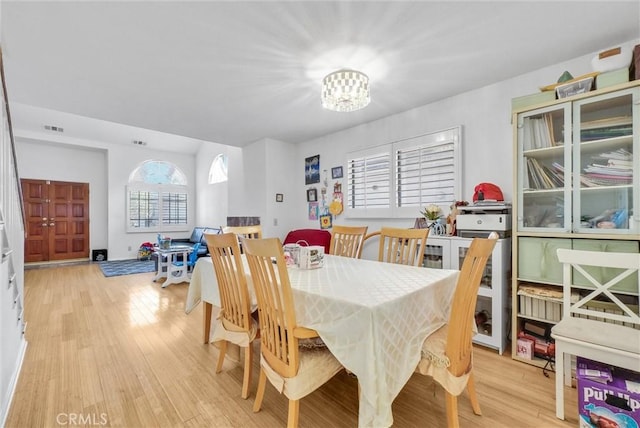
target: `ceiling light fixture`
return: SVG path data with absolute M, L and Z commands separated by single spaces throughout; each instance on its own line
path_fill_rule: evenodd
M 342 69 L 329 74 L 322 80 L 322 91 L 321 95 L 322 101 L 322 106 L 326 109 L 341 112 L 348 112 L 358 110 L 367 106 L 370 102 L 369 78 L 366 74 L 354 70 Z

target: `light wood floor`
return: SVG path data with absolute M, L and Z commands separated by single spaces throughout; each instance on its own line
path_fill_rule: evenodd
M 171 285 L 166 290 L 151 281 L 153 273 L 105 278 L 96 264 L 26 270 L 25 299 L 28 348 L 6 426 L 25 427 L 72 426 L 71 418 L 86 425 L 141 427 L 172 426 L 245 427 L 281 427 L 286 425 L 287 401 L 268 384 L 261 412 L 255 414 L 251 411 L 259 372 L 256 363 L 251 395 L 248 400 L 241 399 L 242 367 L 228 361 L 223 372 L 216 376 L 214 369 L 218 353 L 215 346 L 202 344 L 202 305 L 188 316 L 183 312 L 188 284 Z M 565 396 L 568 420 L 564 422 L 555 418 L 554 377 L 545 378 L 540 369 L 516 361 L 481 347 L 476 347 L 475 355 L 477 387 L 483 416 L 474 416 L 465 394 L 459 400 L 460 423 L 464 427 L 577 427 L 576 389 L 567 389 Z M 357 427 L 357 380 L 341 372 L 320 389 L 300 401 L 300 427 Z M 446 427 L 443 391 L 428 378 L 415 374 L 396 399 L 393 406 L 394 427 Z

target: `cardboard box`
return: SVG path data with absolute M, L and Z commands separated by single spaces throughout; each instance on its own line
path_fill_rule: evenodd
M 517 356 L 530 360 L 533 359 L 534 349 L 534 342 L 526 338 L 517 338 Z
M 629 81 L 629 71 L 626 67 L 621 69 L 605 72 L 600 74 L 596 76 L 596 88 L 599 89 L 624 83 Z
M 577 359 L 576 372 L 578 395 L 579 426 L 585 428 L 615 427 L 638 428 L 640 424 L 640 373 L 610 366 L 578 357 Z

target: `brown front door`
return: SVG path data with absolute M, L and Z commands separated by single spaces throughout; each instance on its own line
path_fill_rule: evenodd
M 25 262 L 31 262 L 85 258 L 89 258 L 89 183 L 78 183 L 41 180 L 21 179 L 27 222 L 27 226 L 25 246 Z

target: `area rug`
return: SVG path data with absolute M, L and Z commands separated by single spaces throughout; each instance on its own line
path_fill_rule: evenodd
M 105 277 L 110 277 L 124 275 L 143 273 L 154 272 L 155 270 L 155 265 L 153 260 L 147 260 L 143 261 L 135 259 L 123 260 L 99 262 L 99 265 Z

